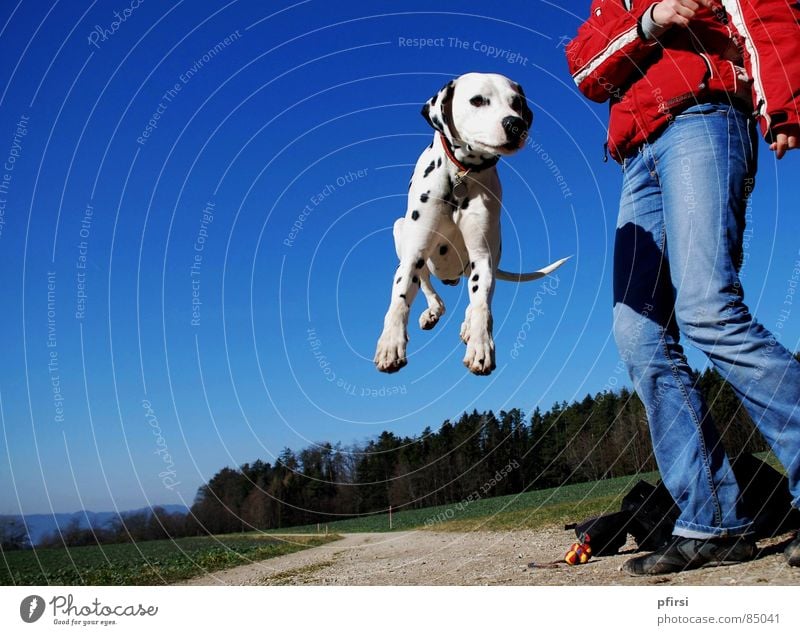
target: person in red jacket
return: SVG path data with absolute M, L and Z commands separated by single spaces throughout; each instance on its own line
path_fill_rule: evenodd
M 593 0 L 589 17 L 565 50 L 571 73 L 580 91 L 595 102 L 611 101 L 607 149 L 622 166 L 623 182 L 614 253 L 614 333 L 619 350 L 647 413 L 654 452 L 663 480 L 681 511 L 671 543 L 659 551 L 626 561 L 625 569 L 635 575 L 668 573 L 720 562 L 742 562 L 756 556 L 751 519 L 742 508 L 742 494 L 680 342 L 682 337 L 704 352 L 731 386 L 786 469 L 794 507 L 800 507 L 800 363 L 748 312 L 738 272 L 742 261 L 746 207 L 755 182 L 759 129 L 778 159 L 800 145 L 800 13 L 797 1 L 781 0 Z M 789 564 L 800 566 L 800 537 L 785 549 Z

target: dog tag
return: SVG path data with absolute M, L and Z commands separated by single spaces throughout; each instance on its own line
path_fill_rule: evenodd
M 464 180 L 466 174 L 457 174 L 453 189 L 453 195 L 458 199 L 462 199 L 466 197 L 468 193 L 468 187 Z

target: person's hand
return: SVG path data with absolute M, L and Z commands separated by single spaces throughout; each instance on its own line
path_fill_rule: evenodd
M 770 146 L 770 150 L 774 151 L 778 160 L 782 159 L 789 150 L 800 148 L 800 126 L 796 129 L 792 129 L 784 133 L 779 133 L 775 135 L 774 140 Z
M 697 12 L 702 6 L 713 10 L 717 8 L 719 4 L 718 0 L 662 0 L 654 6 L 652 13 L 652 18 L 659 26 L 676 26 L 687 27 L 695 16 Z

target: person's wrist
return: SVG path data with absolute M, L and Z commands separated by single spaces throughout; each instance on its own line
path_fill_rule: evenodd
M 639 21 L 639 28 L 642 39 L 650 41 L 658 39 L 661 35 L 669 29 L 669 25 L 665 25 L 658 23 L 655 17 L 655 9 L 659 2 L 655 2 L 643 13 Z
M 659 22 L 655 14 L 656 9 L 659 3 L 660 2 L 654 2 L 650 7 L 647 12 L 651 21 L 656 25 L 660 27 L 666 28 L 668 25 L 664 23 Z

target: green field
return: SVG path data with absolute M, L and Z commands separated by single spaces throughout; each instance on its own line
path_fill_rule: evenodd
M 255 533 L 197 537 L 110 545 L 14 551 L 0 554 L 0 585 L 161 585 L 187 579 L 205 573 L 282 555 L 323 544 L 338 539 L 336 535 L 291 537 L 267 536 Z
M 429 508 L 392 512 L 392 530 L 429 529 L 440 531 L 535 529 L 556 524 L 581 521 L 591 516 L 618 511 L 623 496 L 639 479 L 655 483 L 658 479 L 658 473 L 652 472 L 637 475 L 577 484 L 507 496 L 476 500 Z M 319 530 L 337 533 L 377 532 L 390 532 L 388 514 L 383 513 L 331 522 L 319 526 Z M 280 530 L 284 532 L 316 534 L 318 530 L 317 524 Z

